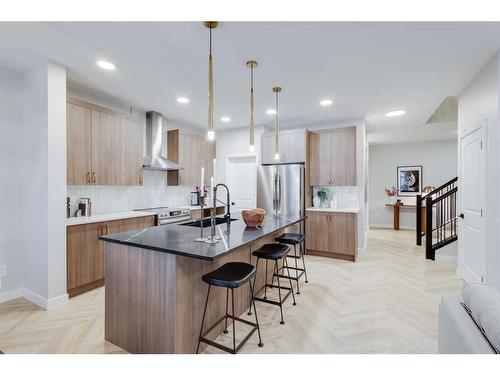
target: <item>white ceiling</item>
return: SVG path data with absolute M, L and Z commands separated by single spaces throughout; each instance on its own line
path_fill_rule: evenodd
M 274 119 L 264 112 L 274 104 L 272 86 L 283 86 L 280 105 L 282 127 L 319 126 L 346 119 L 366 118 L 369 142 L 379 143 L 451 138 L 457 136 L 454 125 L 425 125 L 426 121 L 445 97 L 457 95 L 500 46 L 500 23 L 373 23 L 223 22 L 213 33 L 216 129 L 247 126 L 249 111 L 249 72 L 244 62 L 252 58 L 260 64 L 255 73 L 256 97 L 256 121 L 258 125 L 270 125 Z M 143 23 L 88 23 L 0 23 L 0 64 L 22 70 L 48 58 L 69 68 L 68 78 L 77 84 L 104 93 L 142 109 L 162 112 L 170 120 L 193 127 L 205 128 L 207 113 L 207 63 L 208 33 L 201 23 L 185 22 Z M 96 59 L 106 59 L 116 64 L 117 70 L 113 72 L 103 71 L 95 65 Z M 404 108 L 408 113 L 401 117 L 387 118 L 385 112 Z M 335 100 L 332 106 L 324 108 L 317 103 L 325 97 Z M 175 98 L 181 95 L 190 97 L 189 105 L 179 105 Z M 221 123 L 220 116 L 231 116 L 231 123 Z

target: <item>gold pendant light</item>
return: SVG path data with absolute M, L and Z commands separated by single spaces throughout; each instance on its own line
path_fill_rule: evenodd
M 216 28 L 219 22 L 216 21 L 205 21 L 204 26 L 209 29 L 209 50 L 208 73 L 208 122 L 207 137 L 210 141 L 215 139 L 214 121 L 214 112 L 213 89 L 213 73 L 212 50 L 212 29 Z
M 274 159 L 279 161 L 280 157 L 280 151 L 279 146 L 280 148 L 279 139 L 279 94 L 282 90 L 282 88 L 280 87 L 275 87 L 271 90 L 276 94 L 275 109 L 275 147 Z
M 255 151 L 254 128 L 254 94 L 253 71 L 256 66 L 257 68 L 257 62 L 253 60 L 249 60 L 251 61 L 247 61 L 246 65 L 251 68 L 250 69 L 250 79 L 251 83 L 250 98 L 250 114 L 249 137 L 249 151 L 253 153 Z

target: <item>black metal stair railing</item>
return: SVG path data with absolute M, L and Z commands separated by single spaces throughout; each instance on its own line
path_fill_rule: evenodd
M 457 240 L 457 196 L 458 188 L 457 184 L 458 178 L 456 177 L 442 185 L 430 193 L 423 196 L 417 194 L 416 203 L 416 221 L 417 219 L 416 242 L 417 245 L 422 245 L 422 238 L 425 237 L 426 255 L 426 259 L 435 260 L 435 253 L 438 249 L 451 243 Z M 425 207 L 425 220 L 422 220 L 422 207 Z M 425 228 L 422 226 L 425 221 Z

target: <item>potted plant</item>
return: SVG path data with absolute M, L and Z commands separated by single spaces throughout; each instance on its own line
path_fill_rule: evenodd
M 322 187 L 317 190 L 317 194 L 316 195 L 313 199 L 313 206 L 317 208 L 318 207 L 322 206 L 326 200 L 327 200 L 329 191 L 327 188 L 323 187 Z
M 390 205 L 395 203 L 395 198 L 398 192 L 398 191 L 394 186 L 390 187 L 386 187 L 385 189 L 385 192 L 389 200 Z

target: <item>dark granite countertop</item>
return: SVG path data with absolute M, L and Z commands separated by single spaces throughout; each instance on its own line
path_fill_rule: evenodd
M 273 233 L 302 221 L 306 217 L 299 217 L 291 218 L 275 215 L 266 216 L 260 228 L 247 228 L 240 215 L 236 214 L 232 217 L 238 219 L 232 222 L 230 226 L 224 223 L 216 226 L 216 234 L 222 237 L 221 241 L 216 244 L 208 244 L 193 241 L 200 235 L 200 228 L 175 224 L 147 228 L 102 236 L 98 239 L 110 242 L 164 252 L 211 261 L 260 238 Z M 210 232 L 210 227 L 204 229 L 204 237 L 208 236 Z

